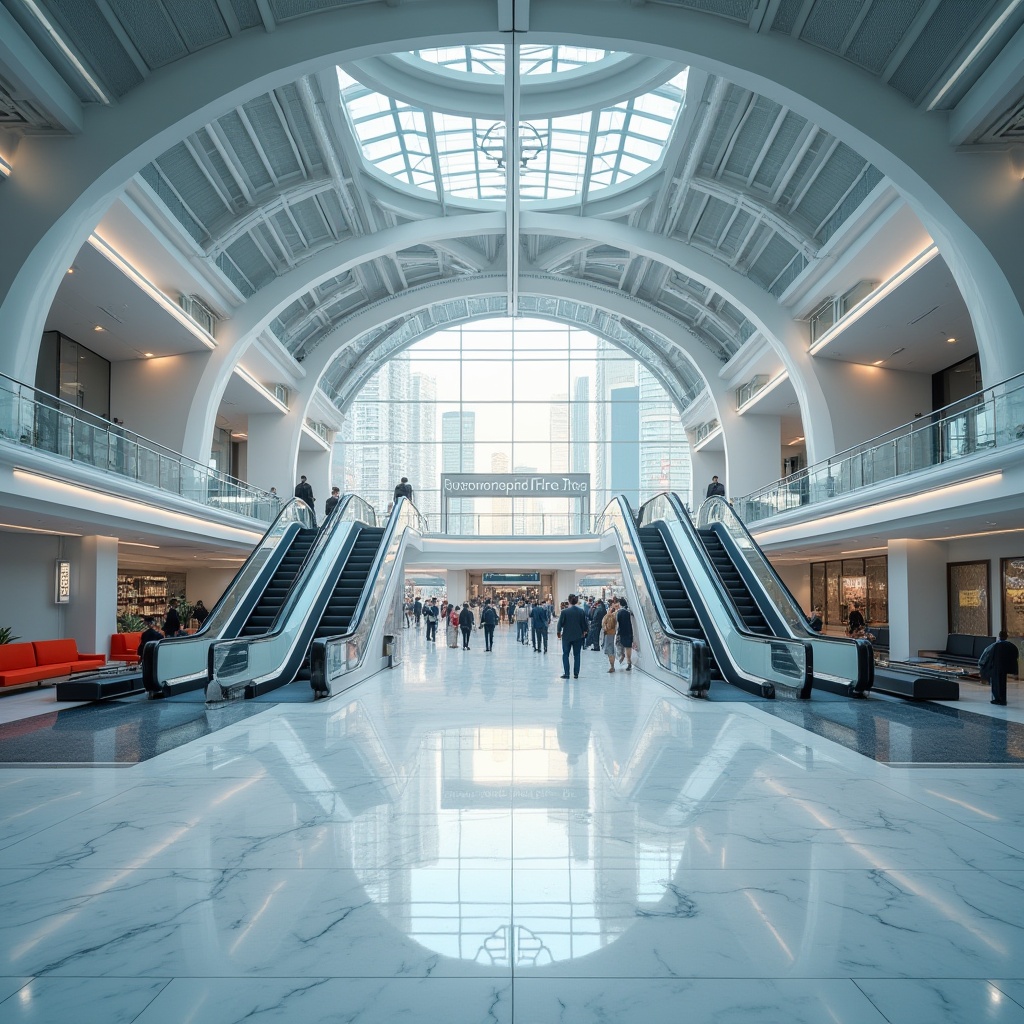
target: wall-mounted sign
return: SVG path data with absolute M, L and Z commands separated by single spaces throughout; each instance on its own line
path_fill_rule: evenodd
M 441 479 L 442 494 L 447 498 L 464 497 L 590 497 L 590 474 L 515 474 L 472 473 L 468 474 L 442 474 Z
M 498 573 L 485 573 L 482 574 L 482 581 L 483 585 L 511 585 L 540 584 L 541 580 L 540 572 L 532 573 L 504 574 Z
M 972 590 L 959 590 L 959 605 L 963 608 L 978 608 L 982 607 L 981 591 L 976 589 Z
M 70 561 L 64 560 L 57 560 L 55 564 L 55 604 L 66 604 L 70 602 Z

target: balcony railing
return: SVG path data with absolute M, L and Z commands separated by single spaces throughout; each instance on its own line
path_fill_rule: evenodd
M 733 501 L 736 511 L 748 525 L 791 510 L 820 503 L 945 464 L 971 459 L 1024 442 L 1024 373 L 901 426 Z
M 268 522 L 280 512 L 281 503 L 276 497 L 182 455 L 49 394 L 0 374 L 0 442 L 24 446 L 167 492 L 209 507 Z
M 590 513 L 485 513 L 449 512 L 446 523 L 439 513 L 421 514 L 422 531 L 431 535 L 505 537 L 503 536 L 558 537 L 590 535 L 594 533 L 597 516 Z

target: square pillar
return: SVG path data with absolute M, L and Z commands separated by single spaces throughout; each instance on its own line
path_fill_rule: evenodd
M 948 554 L 946 542 L 903 539 L 890 539 L 888 543 L 888 595 L 890 639 L 890 656 L 894 661 L 917 655 L 918 649 L 943 649 L 948 631 L 948 604 L 946 570 Z
M 110 648 L 110 636 L 117 631 L 117 592 L 118 546 L 117 538 L 104 536 L 87 536 L 69 541 L 68 547 L 71 564 L 71 592 L 65 620 L 65 637 L 76 639 L 79 653 L 97 653 L 108 656 Z

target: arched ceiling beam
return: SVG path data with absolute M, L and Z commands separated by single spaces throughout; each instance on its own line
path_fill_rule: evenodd
M 1019 226 L 1024 218 L 1024 196 L 1004 154 L 986 152 L 963 155 L 950 151 L 944 119 L 925 117 L 895 91 L 843 59 L 778 33 L 754 34 L 743 24 L 661 5 L 592 4 L 591 0 L 551 0 L 532 11 L 531 30 L 522 39 L 632 51 L 701 67 L 784 104 L 842 140 L 889 177 L 909 201 L 941 248 L 972 314 L 985 374 L 991 380 L 1012 375 L 1024 366 L 1024 349 L 1010 342 L 1024 334 L 1024 314 L 1014 292 L 1024 295 L 1024 262 L 1019 259 Z M 448 0 L 443 4 L 409 4 L 396 11 L 382 5 L 351 5 L 284 22 L 272 33 L 242 33 L 163 68 L 110 107 L 89 107 L 82 136 L 60 140 L 59 159 L 49 139 L 24 138 L 17 149 L 14 172 L 0 194 L 0 220 L 5 226 L 5 245 L 0 252 L 0 331 L 15 343 L 5 346 L 0 367 L 30 380 L 45 315 L 68 264 L 124 183 L 172 145 L 250 99 L 327 65 L 377 54 L 444 44 L 457 35 L 463 43 L 501 43 L 493 7 L 474 0 Z
M 813 237 L 799 229 L 796 225 L 756 194 L 718 179 L 695 176 L 689 182 L 689 186 L 694 190 L 721 200 L 738 210 L 746 212 L 759 221 L 767 224 L 776 232 L 786 239 L 809 260 L 816 258 L 820 247 Z
M 207 256 L 216 257 L 242 235 L 274 215 L 286 209 L 292 204 L 297 203 L 333 189 L 334 181 L 330 178 L 319 178 L 301 182 L 278 190 L 261 198 L 257 205 L 249 207 L 235 220 L 219 228 L 205 248 Z

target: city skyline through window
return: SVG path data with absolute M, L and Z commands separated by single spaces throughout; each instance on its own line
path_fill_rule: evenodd
M 433 531 L 441 528 L 441 473 L 588 473 L 591 479 L 590 513 L 599 514 L 614 494 L 625 493 L 634 507 L 663 490 L 674 490 L 690 501 L 690 450 L 673 401 L 653 373 L 608 341 L 588 331 L 539 319 L 491 319 L 446 329 L 416 343 L 382 366 L 352 401 L 344 428 L 335 443 L 333 483 L 363 497 L 384 514 L 400 476 L 407 476 L 415 491 L 415 501 Z M 574 498 L 520 498 L 451 499 L 446 532 L 461 534 L 567 534 L 589 529 Z

